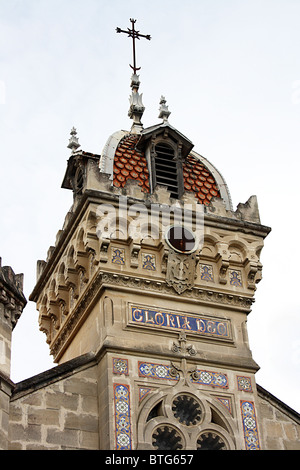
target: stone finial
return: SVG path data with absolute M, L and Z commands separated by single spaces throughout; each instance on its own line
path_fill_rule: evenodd
M 166 104 L 166 100 L 164 96 L 161 96 L 160 102 L 159 115 L 158 117 L 163 119 L 164 122 L 168 122 L 168 117 L 169 117 L 171 113 L 168 109 L 168 107 Z
M 132 93 L 129 99 L 130 105 L 128 115 L 133 121 L 131 131 L 134 133 L 140 133 L 143 129 L 143 125 L 141 119 L 145 109 L 142 102 L 142 95 L 138 91 L 140 83 L 138 75 L 134 73 L 131 79 L 131 83 Z
M 70 148 L 72 151 L 73 154 L 80 146 L 77 135 L 77 132 L 75 128 L 73 127 L 71 130 L 70 134 L 71 136 L 69 140 L 69 144 L 68 144 L 67 148 Z

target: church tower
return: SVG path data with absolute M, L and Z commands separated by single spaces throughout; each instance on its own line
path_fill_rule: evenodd
M 261 224 L 256 197 L 252 195 L 247 202 L 233 209 L 229 191 L 223 176 L 208 160 L 194 150 L 193 142 L 170 124 L 170 113 L 164 97 L 160 98 L 159 122 L 145 129 L 142 123 L 144 109 L 134 55 L 129 115 L 132 122 L 131 131 L 117 131 L 108 138 L 101 154 L 94 154 L 81 150 L 76 130 L 72 128 L 69 146 L 71 153 L 61 187 L 73 192 L 73 204 L 57 237 L 55 246 L 50 247 L 46 261 L 38 261 L 37 283 L 30 297 L 38 307 L 40 329 L 44 332 L 55 362 L 60 365 L 86 355 L 92 357 L 96 368 L 99 439 L 99 449 L 201 450 L 206 449 L 261 449 L 261 442 L 255 374 L 259 368 L 252 357 L 247 334 L 247 318 L 251 311 L 257 284 L 262 279 L 261 250 L 270 229 Z M 150 38 L 135 30 L 135 21 L 131 19 L 133 28 L 125 31 L 134 41 L 138 37 Z

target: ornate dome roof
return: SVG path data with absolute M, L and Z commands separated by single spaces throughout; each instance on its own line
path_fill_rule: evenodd
M 110 174 L 114 186 L 120 188 L 124 188 L 129 179 L 137 181 L 143 192 L 150 193 L 151 189 L 149 161 L 147 159 L 143 146 L 139 145 L 141 135 L 123 131 L 119 131 L 114 134 L 108 139 L 107 143 L 102 152 L 100 163 L 100 168 L 102 172 Z M 232 210 L 231 198 L 224 178 L 208 160 L 191 150 L 183 160 L 182 168 L 183 172 L 184 191 L 194 193 L 199 202 L 205 205 L 209 205 L 213 198 L 222 198 L 228 210 Z
M 135 134 L 126 134 L 120 141 L 115 151 L 113 165 L 113 185 L 117 187 L 124 187 L 128 179 L 137 180 L 143 192 L 150 193 L 149 171 L 146 158 L 145 153 L 136 147 L 139 140 L 140 136 Z M 221 198 L 220 191 L 214 177 L 204 163 L 191 152 L 186 158 L 183 163 L 183 169 L 184 187 L 185 191 L 194 192 L 198 200 L 201 204 L 208 205 L 213 197 Z

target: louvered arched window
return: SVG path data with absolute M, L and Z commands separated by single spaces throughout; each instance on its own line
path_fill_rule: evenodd
M 154 161 L 155 173 L 155 185 L 166 185 L 171 194 L 172 198 L 179 198 L 179 183 L 178 176 L 177 163 L 175 159 L 175 153 L 173 148 L 169 145 L 161 142 L 156 144 L 155 149 L 155 157 Z

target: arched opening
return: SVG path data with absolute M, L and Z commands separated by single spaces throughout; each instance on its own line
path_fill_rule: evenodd
M 175 160 L 175 154 L 173 148 L 169 145 L 165 143 L 158 143 L 155 147 L 155 179 L 156 185 L 163 185 L 167 187 L 171 194 L 171 197 L 175 198 L 179 198 L 179 190 L 177 170 L 177 164 Z

